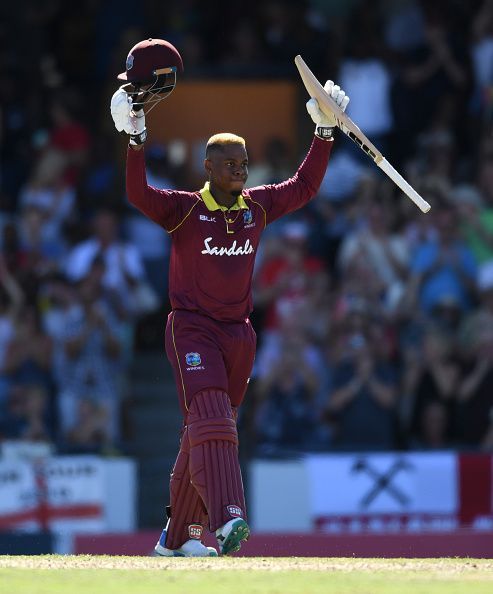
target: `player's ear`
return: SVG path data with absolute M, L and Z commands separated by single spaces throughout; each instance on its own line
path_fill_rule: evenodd
M 206 158 L 205 160 L 204 158 L 204 167 L 208 177 L 210 178 L 212 171 L 212 164 L 210 160 L 211 159 Z

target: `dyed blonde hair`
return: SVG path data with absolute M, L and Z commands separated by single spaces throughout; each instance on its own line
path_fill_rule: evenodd
M 223 132 L 216 134 L 209 138 L 206 147 L 206 157 L 211 150 L 219 149 L 219 150 L 223 149 L 227 145 L 236 144 L 245 147 L 246 145 L 244 138 L 232 133 Z

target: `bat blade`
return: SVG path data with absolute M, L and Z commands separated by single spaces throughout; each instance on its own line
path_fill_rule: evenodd
M 406 195 L 425 213 L 429 211 L 431 207 L 393 167 L 384 157 L 381 153 L 351 119 L 349 116 L 344 113 L 326 91 L 304 61 L 300 55 L 295 57 L 295 63 L 305 87 L 309 95 L 317 100 L 319 107 L 326 115 L 334 116 L 337 122 L 337 126 L 367 154 Z

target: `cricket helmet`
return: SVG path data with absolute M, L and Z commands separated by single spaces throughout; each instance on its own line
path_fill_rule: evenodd
M 179 52 L 172 44 L 165 40 L 149 38 L 138 43 L 129 51 L 126 61 L 126 70 L 118 75 L 118 79 L 128 83 L 123 87 L 132 96 L 134 111 L 147 107 L 146 114 L 153 107 L 172 92 L 176 85 L 177 73 L 183 71 L 183 62 Z
M 132 83 L 149 84 L 154 82 L 156 76 L 159 76 L 160 71 L 170 68 L 177 72 L 183 72 L 183 64 L 182 59 L 178 51 L 172 44 L 165 40 L 149 38 L 136 44 L 129 52 L 126 61 L 126 71 L 118 75 L 118 79 Z

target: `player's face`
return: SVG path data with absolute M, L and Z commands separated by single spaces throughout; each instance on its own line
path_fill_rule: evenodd
M 212 151 L 205 163 L 207 171 L 210 177 L 211 189 L 215 190 L 230 196 L 237 196 L 241 194 L 248 176 L 248 157 L 245 147 L 239 144 L 226 145 L 220 150 Z

